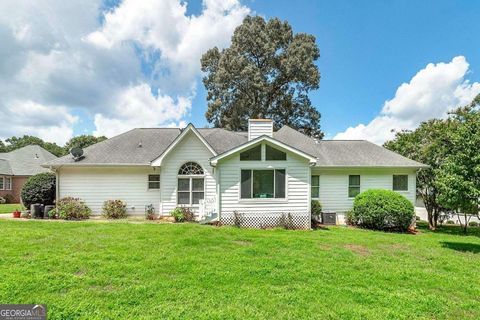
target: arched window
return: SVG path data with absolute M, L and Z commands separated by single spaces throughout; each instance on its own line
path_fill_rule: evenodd
M 190 206 L 199 204 L 199 201 L 204 199 L 204 171 L 202 167 L 197 163 L 193 162 L 187 162 L 181 166 L 178 172 L 177 204 L 182 205 L 188 205 Z
M 203 175 L 204 173 L 203 169 L 202 168 L 198 163 L 192 162 L 187 162 L 180 167 L 178 174 L 181 175 Z

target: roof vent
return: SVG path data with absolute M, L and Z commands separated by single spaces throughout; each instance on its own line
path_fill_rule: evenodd
M 142 141 L 139 141 L 138 146 L 140 149 L 142 146 Z
M 36 152 L 35 157 L 37 159 L 39 159 L 39 156 Z
M 74 159 L 74 161 L 78 161 L 84 158 L 83 153 L 83 149 L 78 147 L 74 147 L 70 149 L 70 152 Z

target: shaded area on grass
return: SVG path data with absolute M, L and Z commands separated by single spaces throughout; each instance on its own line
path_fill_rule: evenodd
M 417 229 L 418 229 L 422 231 L 426 231 L 435 233 L 448 235 L 465 236 L 465 234 L 462 228 L 458 225 L 451 225 L 445 224 L 441 226 L 437 226 L 436 230 L 432 231 L 428 229 L 428 223 L 424 221 L 419 221 L 421 222 L 417 222 Z M 466 236 L 473 236 L 480 237 L 480 227 L 468 227 Z
M 474 254 L 480 253 L 480 244 L 469 243 L 457 242 L 450 242 L 442 241 L 441 243 L 443 247 L 463 252 L 469 252 L 476 253 Z

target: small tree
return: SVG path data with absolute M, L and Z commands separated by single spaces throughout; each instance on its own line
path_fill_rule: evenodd
M 49 204 L 53 204 L 55 200 L 56 190 L 56 179 L 55 174 L 51 173 L 40 173 L 29 178 L 22 188 L 21 193 L 21 197 L 23 205 L 28 209 L 32 204 L 38 203 L 47 205 Z
M 470 105 L 456 110 L 452 113 L 452 120 L 455 126 L 451 133 L 452 147 L 443 165 L 437 170 L 439 178 L 438 185 L 440 191 L 439 198 L 439 202 L 444 206 L 462 215 L 464 219 L 462 226 L 465 233 L 467 232 L 468 222 L 472 215 L 479 215 L 480 201 L 480 154 L 479 150 L 480 146 L 480 94 Z
M 430 166 L 431 167 L 421 169 L 417 174 L 417 194 L 421 196 L 428 215 L 429 228 L 435 230 L 440 216 L 445 210 L 438 201 L 439 191 L 437 186 L 438 170 L 445 160 L 451 149 L 452 144 L 449 135 L 451 131 L 452 123 L 450 120 L 445 120 L 433 119 L 422 123 L 418 128 L 413 131 L 405 131 L 397 132 L 394 140 L 389 141 L 384 144 L 385 147 L 402 155 Z

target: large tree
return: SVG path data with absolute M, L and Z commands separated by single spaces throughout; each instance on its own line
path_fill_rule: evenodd
M 266 21 L 260 16 L 247 16 L 233 34 L 230 47 L 220 50 L 216 46 L 208 51 L 201 57 L 201 68 L 205 74 L 203 81 L 207 91 L 208 109 L 206 116 L 207 120 L 216 127 L 223 127 L 230 130 L 247 130 L 249 118 L 272 118 L 275 128 L 288 125 L 306 134 L 319 138 L 323 138 L 323 133 L 320 129 L 320 114 L 312 104 L 308 96 L 309 91 L 319 88 L 320 72 L 315 62 L 319 57 L 319 50 L 312 35 L 301 33 L 294 34 L 288 22 L 283 22 L 276 18 Z
M 439 191 L 437 186 L 438 174 L 438 170 L 443 164 L 446 157 L 450 152 L 452 145 L 450 137 L 452 122 L 448 120 L 433 119 L 422 123 L 417 129 L 410 131 L 405 131 L 397 132 L 394 140 L 389 141 L 384 144 L 385 147 L 402 155 L 430 166 L 429 168 L 421 169 L 417 174 L 417 194 L 419 194 L 424 202 L 428 217 L 429 227 L 434 230 L 436 227 L 440 214 L 445 210 L 438 201 Z
M 70 150 L 70 149 L 74 147 L 85 148 L 89 146 L 105 140 L 108 139 L 104 136 L 102 136 L 96 137 L 92 135 L 81 135 L 71 138 L 65 145 L 65 151 L 67 154 Z
M 480 98 L 479 94 L 471 105 L 455 110 L 450 117 L 455 129 L 451 131 L 450 136 L 452 147 L 443 164 L 438 171 L 438 187 L 440 191 L 439 200 L 442 205 L 454 211 L 463 215 L 463 223 L 464 231 L 466 232 L 469 218 L 473 215 L 478 215 L 480 207 Z

